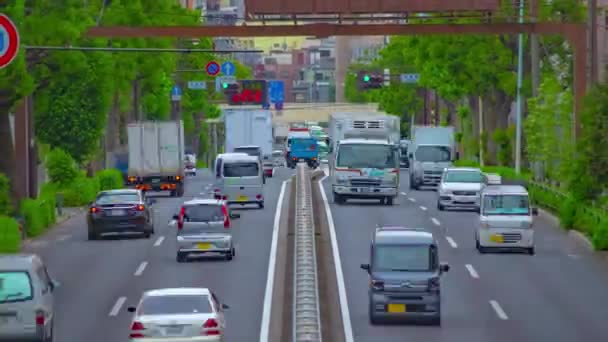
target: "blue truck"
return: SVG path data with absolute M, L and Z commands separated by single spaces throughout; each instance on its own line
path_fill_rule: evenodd
M 298 162 L 302 161 L 307 163 L 310 168 L 316 168 L 319 164 L 319 148 L 318 143 L 316 139 L 312 137 L 293 137 L 288 140 L 289 152 L 287 158 L 287 166 L 294 169 Z

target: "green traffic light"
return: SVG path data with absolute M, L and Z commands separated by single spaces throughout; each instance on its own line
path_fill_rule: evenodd
M 222 87 L 225 89 L 229 88 L 228 87 L 228 83 L 222 83 Z
M 370 76 L 368 75 L 364 75 L 363 79 L 364 81 L 365 82 L 369 82 L 370 80 Z

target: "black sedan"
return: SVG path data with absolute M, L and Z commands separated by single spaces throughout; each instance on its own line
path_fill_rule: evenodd
M 90 206 L 87 218 L 88 230 L 88 240 L 94 240 L 99 239 L 102 235 L 109 234 L 139 233 L 144 235 L 145 238 L 149 238 L 154 232 L 151 210 L 148 205 L 154 203 L 154 199 L 146 202 L 144 195 L 140 190 L 132 189 L 122 189 L 116 190 L 103 191 L 98 194 L 95 201 Z

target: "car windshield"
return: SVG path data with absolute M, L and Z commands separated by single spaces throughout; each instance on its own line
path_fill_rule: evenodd
M 397 167 L 395 157 L 395 153 L 392 147 L 393 146 L 380 144 L 344 144 L 340 146 L 338 151 L 337 166 L 351 168 L 377 168 L 381 169 L 386 168 L 393 168 Z
M 420 146 L 416 149 L 415 156 L 416 160 L 422 162 L 446 162 L 451 161 L 451 154 L 449 148 L 445 146 Z
M 117 204 L 128 203 L 138 203 L 140 200 L 138 193 L 117 193 L 115 194 L 102 194 L 98 196 L 96 202 L 101 205 Z
M 200 222 L 219 221 L 223 221 L 224 217 L 221 206 L 220 205 L 200 204 L 195 205 L 188 205 L 184 207 L 185 211 L 185 218 L 187 221 Z
M 224 163 L 224 177 L 253 177 L 258 176 L 259 171 L 258 164 L 254 162 L 237 162 L 233 163 Z
M 238 147 L 234 149 L 234 153 L 245 153 L 251 156 L 260 156 L 261 154 L 260 149 L 256 147 Z
M 139 315 L 165 315 L 188 314 L 192 314 L 209 313 L 213 312 L 208 295 L 168 295 L 166 296 L 149 296 L 144 299 L 139 309 Z
M 485 195 L 483 202 L 483 215 L 530 215 L 529 203 L 529 199 L 527 195 Z
M 0 303 L 16 302 L 29 300 L 33 298 L 32 286 L 29 274 L 24 271 L 10 271 L 8 272 L 0 272 Z
M 374 249 L 374 259 L 373 270 L 378 271 L 430 271 L 432 268 L 432 257 L 430 245 L 377 245 Z
M 478 171 L 448 171 L 445 177 L 444 182 L 449 183 L 483 183 L 484 181 L 483 174 Z

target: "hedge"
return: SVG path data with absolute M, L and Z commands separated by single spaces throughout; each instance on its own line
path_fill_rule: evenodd
M 12 218 L 5 216 L 0 216 L 0 253 L 15 253 L 19 251 L 21 246 L 21 235 L 19 230 L 19 226 L 16 220 Z
M 106 169 L 101 171 L 96 174 L 96 178 L 98 179 L 99 185 L 99 190 L 106 190 L 119 189 L 124 187 L 124 179 L 123 175 L 121 171 L 117 169 Z
M 0 173 L 0 215 L 9 215 L 12 211 L 11 199 L 10 194 L 11 192 L 9 179 L 5 175 Z
M 489 173 L 495 173 L 500 175 L 504 179 L 508 181 L 515 181 L 520 182 L 527 187 L 533 203 L 550 211 L 558 216 L 563 227 L 569 230 L 573 229 L 581 232 L 590 238 L 596 250 L 608 250 L 608 211 L 590 204 L 577 201 L 567 192 L 563 192 L 551 186 L 533 181 L 531 174 L 527 172 L 516 174 L 514 169 L 506 167 L 487 166 L 489 167 L 481 167 L 482 171 Z M 473 161 L 458 161 L 454 164 L 460 166 L 479 167 L 479 164 Z

